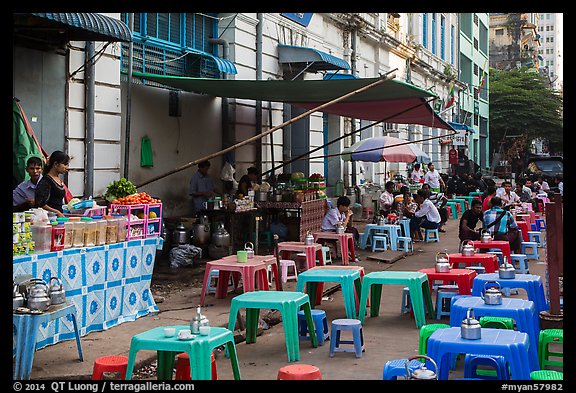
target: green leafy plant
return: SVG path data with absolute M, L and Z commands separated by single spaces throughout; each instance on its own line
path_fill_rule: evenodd
M 137 193 L 137 189 L 135 185 L 131 182 L 125 178 L 121 178 L 121 179 L 114 181 L 108 185 L 106 193 L 104 194 L 104 198 L 110 202 L 116 199 L 128 196 L 129 195 Z

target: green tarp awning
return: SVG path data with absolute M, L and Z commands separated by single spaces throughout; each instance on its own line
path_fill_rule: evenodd
M 289 103 L 307 109 L 311 109 L 375 82 L 380 78 L 365 78 L 322 80 L 231 80 L 167 76 L 134 72 L 133 76 L 156 82 L 167 86 L 185 91 L 221 97 Z M 323 112 L 352 118 L 376 121 L 385 119 L 387 123 L 418 124 L 431 127 L 453 130 L 449 124 L 438 116 L 426 101 L 432 98 L 439 98 L 434 93 L 404 82 L 391 79 L 322 109 Z

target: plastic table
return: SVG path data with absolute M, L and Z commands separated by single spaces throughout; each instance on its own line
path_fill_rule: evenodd
M 521 231 L 523 240 L 524 242 L 528 242 L 529 241 L 528 230 L 529 232 L 528 224 L 526 221 L 522 220 L 516 220 L 516 222 L 518 226 Z
M 14 375 L 14 380 L 29 380 L 31 374 L 33 361 L 36 348 L 37 334 L 40 328 L 40 326 L 63 317 L 69 317 L 72 322 L 80 361 L 83 361 L 83 357 L 80 339 L 76 317 L 76 308 L 74 304 L 51 305 L 47 310 L 40 314 L 23 314 L 13 313 L 13 324 L 15 328 L 16 339 Z
M 424 301 L 430 318 L 435 318 L 428 277 L 425 273 L 405 271 L 379 271 L 366 274 L 363 278 L 358 319 L 364 323 L 368 298 L 370 293 L 370 317 L 378 317 L 382 290 L 382 285 L 401 285 L 408 286 L 414 312 L 414 316 L 417 328 L 421 328 L 426 322 Z
M 303 242 L 290 241 L 288 242 L 280 242 L 278 245 L 278 250 L 280 254 L 282 259 L 289 259 L 289 253 L 292 252 L 305 253 L 307 262 L 308 269 L 312 268 L 316 266 L 316 256 L 318 256 L 319 265 L 324 265 L 324 256 L 322 250 L 322 245 L 318 243 L 314 243 L 311 245 L 307 245 Z
M 235 345 L 233 332 L 225 328 L 212 326 L 207 336 L 197 335 L 193 340 L 180 340 L 177 336 L 179 330 L 190 329 L 190 325 L 178 325 L 174 326 L 160 326 L 133 336 L 131 342 L 125 380 L 131 380 L 138 350 L 156 350 L 158 359 L 158 380 L 171 380 L 176 354 L 184 352 L 188 354 L 190 360 L 191 380 L 211 380 L 212 376 L 211 357 L 213 350 L 222 345 L 226 345 L 227 355 L 230 359 L 235 381 L 241 379 Z M 164 332 L 165 327 L 172 327 L 176 329 L 176 335 L 172 337 L 165 337 Z
M 481 297 L 475 296 L 457 298 L 451 305 L 450 320 L 450 326 L 460 326 L 462 322 L 466 318 L 467 310 L 471 307 L 474 311 L 475 318 L 478 319 L 483 316 L 496 316 L 512 318 L 516 323 L 516 330 L 527 333 L 530 339 L 530 353 L 531 371 L 538 369 L 538 360 L 537 351 L 540 327 L 539 314 L 533 301 L 513 298 L 503 298 L 501 305 L 487 305 Z
M 511 256 L 510 245 L 508 241 L 498 240 L 492 240 L 487 242 L 483 242 L 478 240 L 471 242 L 475 249 L 483 249 L 498 248 L 502 251 L 502 255 L 506 257 L 508 262 L 511 263 Z
M 466 201 L 467 203 L 468 208 L 471 208 L 472 200 L 477 199 L 473 196 L 469 196 L 471 195 L 466 196 L 462 195 L 458 195 L 456 199 L 462 199 Z
M 522 288 L 526 291 L 528 299 L 529 300 L 534 302 L 537 312 L 549 310 L 549 306 L 546 299 L 545 290 L 541 276 L 529 274 L 515 274 L 515 278 L 511 279 L 500 279 L 498 273 L 492 273 L 490 274 L 482 274 L 478 275 L 474 278 L 472 292 L 472 296 L 480 296 L 484 289 L 484 284 L 489 281 L 496 281 L 504 288 Z
M 347 265 L 349 266 L 329 265 L 325 265 L 323 266 L 318 266 L 311 269 L 312 270 L 318 269 L 333 270 L 343 270 L 347 269 L 354 270 L 358 270 L 360 274 L 360 283 L 362 283 L 363 278 L 365 274 L 365 270 L 363 266 L 355 266 Z M 324 285 L 324 282 L 318 282 L 316 289 L 316 296 L 314 305 L 320 305 L 321 303 Z M 359 299 L 360 291 L 358 291 L 356 301 L 356 306 L 359 310 Z
M 256 292 L 249 292 L 241 294 L 233 298 L 231 302 L 229 318 L 228 329 L 232 331 L 234 330 L 239 309 L 246 308 L 246 344 L 255 343 L 260 309 L 270 309 L 279 310 L 282 316 L 288 359 L 289 362 L 300 360 L 298 325 L 297 313 L 302 308 L 306 319 L 308 331 L 312 333 L 315 329 L 311 311 L 311 307 L 308 294 L 300 292 L 279 291 L 260 291 Z M 314 348 L 318 347 L 318 340 L 315 334 L 310 335 L 312 345 Z
M 450 269 L 450 272 L 436 272 L 435 268 L 424 268 L 417 271 L 424 273 L 428 276 L 428 281 L 433 284 L 436 281 L 443 281 L 445 285 L 452 281 L 457 283 L 460 295 L 467 295 L 471 294 L 473 280 L 477 273 L 473 270 L 467 269 Z M 430 285 L 430 289 L 432 290 L 433 285 Z
M 499 267 L 497 255 L 484 253 L 476 253 L 472 256 L 465 256 L 460 253 L 453 253 L 448 255 L 448 259 L 450 264 L 458 269 L 463 263 L 465 267 L 466 266 L 472 266 L 476 264 L 480 264 L 484 267 L 486 272 L 492 273 L 497 271 Z
M 316 283 L 332 282 L 336 282 L 341 285 L 346 313 L 348 319 L 356 319 L 356 303 L 355 288 L 358 295 L 361 291 L 360 276 L 360 271 L 352 269 L 311 269 L 303 272 L 299 274 L 296 291 L 300 292 L 304 292 L 305 287 L 310 298 L 317 300 L 318 289 Z
M 215 297 L 218 298 L 225 298 L 228 290 L 228 284 L 231 272 L 242 275 L 244 292 L 255 291 L 255 277 L 258 273 L 258 287 L 265 290 L 269 289 L 267 274 L 267 267 L 271 266 L 276 283 L 276 289 L 281 290 L 279 282 L 280 282 L 279 274 L 275 256 L 271 255 L 263 256 L 256 255 L 251 259 L 246 262 L 241 263 L 237 261 L 236 255 L 232 255 L 216 260 L 207 262 L 205 268 L 202 291 L 201 290 L 200 304 L 204 305 L 205 296 L 210 280 L 210 271 L 215 269 L 219 271 L 219 277 Z
M 449 198 L 448 201 L 451 202 L 455 202 L 460 204 L 461 208 L 461 209 L 460 213 L 463 214 L 466 209 L 466 199 L 462 199 L 459 197 L 455 198 Z
M 476 199 L 480 199 L 476 197 L 478 197 L 482 198 L 483 192 L 469 192 L 469 196 L 475 197 Z
M 478 354 L 503 356 L 510 365 L 511 378 L 519 380 L 530 380 L 530 372 L 534 370 L 529 362 L 524 361 L 530 355 L 531 341 L 526 333 L 512 330 L 487 328 L 481 328 L 481 338 L 476 340 L 465 339 L 461 338 L 461 330 L 459 326 L 435 330 L 429 338 L 427 344 L 427 355 L 435 361 L 438 367 L 438 379 L 443 380 L 448 380 L 452 354 Z M 429 363 L 427 360 L 427 368 Z
M 365 232 L 360 239 L 360 248 L 365 249 L 368 245 L 368 239 L 372 236 L 372 232 L 386 232 L 390 241 L 390 250 L 397 250 L 397 240 L 398 236 L 401 236 L 402 230 L 400 225 L 392 224 L 376 225 L 378 224 L 367 224 L 365 228 Z
M 354 240 L 354 233 L 347 233 L 339 234 L 335 232 L 320 231 L 313 233 L 314 241 L 318 243 L 319 240 L 337 240 L 340 244 L 342 259 L 342 265 L 349 265 L 349 257 L 348 252 L 350 252 L 352 260 L 355 261 Z

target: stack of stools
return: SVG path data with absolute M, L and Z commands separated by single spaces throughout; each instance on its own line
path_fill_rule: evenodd
M 329 332 L 326 314 L 324 310 L 316 309 L 312 309 L 311 311 L 314 324 L 315 328 L 315 334 L 317 335 L 318 345 L 321 346 L 324 344 L 325 340 L 329 340 Z M 304 311 L 300 310 L 298 313 L 298 323 L 299 339 L 310 340 L 307 324 L 305 317 Z
M 191 380 L 191 376 L 190 363 L 189 357 L 187 353 L 181 353 L 177 355 L 176 367 L 175 380 Z M 212 380 L 217 380 L 217 370 L 215 358 L 214 353 L 211 353 L 211 364 Z
M 320 371 L 318 367 L 312 365 L 304 364 L 293 364 L 291 365 L 285 366 L 279 369 L 277 376 L 277 380 L 322 380 L 322 376 Z
M 365 349 L 361 322 L 357 319 L 337 319 L 332 321 L 331 326 L 331 338 L 329 356 L 334 357 L 334 352 L 354 352 L 357 359 L 362 357 L 362 353 Z M 351 331 L 353 340 L 341 340 L 341 331 Z M 353 347 L 340 347 L 341 344 L 353 345 Z
M 395 359 L 386 362 L 384 366 L 383 371 L 382 380 L 396 380 L 400 377 L 404 377 L 408 378 L 406 370 L 406 361 L 408 364 L 408 369 L 412 372 L 422 367 L 422 363 L 418 360 L 414 359 L 409 362 L 408 363 L 408 359 Z
M 543 247 L 545 246 L 544 239 L 541 232 L 539 231 L 528 231 L 528 241 L 531 242 L 536 242 L 538 246 L 539 247 Z
M 124 356 L 105 356 L 97 358 L 94 362 L 93 369 L 92 380 L 102 380 L 103 374 L 104 372 L 113 373 L 119 373 L 122 380 L 124 380 L 127 368 L 128 361 L 128 357 Z
M 541 369 L 545 369 L 548 366 L 563 367 L 563 360 L 559 361 L 557 360 L 550 360 L 550 356 L 556 357 L 560 357 L 563 359 L 563 352 L 555 352 L 550 350 L 549 347 L 552 344 L 563 344 L 563 329 L 545 329 L 540 331 L 539 336 L 538 351 L 540 367 Z
M 437 320 L 440 320 L 442 316 L 450 316 L 450 307 L 451 299 L 459 293 L 458 286 L 456 285 L 439 285 L 437 292 L 436 316 Z
M 298 274 L 296 264 L 294 260 L 288 260 L 282 259 L 281 261 L 280 259 L 281 275 L 281 279 L 283 283 L 285 283 L 289 280 L 292 280 L 297 281 L 298 277 L 297 278 Z M 289 267 L 292 267 L 293 271 L 293 272 L 290 276 L 288 271 Z

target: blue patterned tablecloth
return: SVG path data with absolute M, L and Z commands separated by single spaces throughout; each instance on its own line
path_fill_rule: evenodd
M 133 321 L 139 317 L 159 311 L 150 291 L 150 286 L 157 249 L 162 249 L 163 239 L 159 237 L 154 237 L 107 245 L 85 248 L 73 248 L 54 252 L 13 257 L 13 277 L 24 274 L 29 274 L 46 282 L 53 276 L 59 277 L 62 281 L 67 301 L 76 306 L 79 334 L 83 336 L 93 331 L 102 331 L 127 321 Z M 40 327 L 37 342 L 37 349 L 65 340 L 74 339 L 75 337 L 71 318 L 61 318 Z

